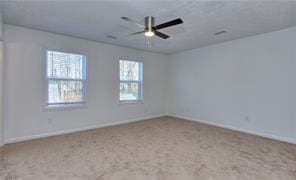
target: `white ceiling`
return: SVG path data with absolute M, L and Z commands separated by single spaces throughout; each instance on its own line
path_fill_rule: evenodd
M 95 1 L 90 2 L 76 1 L 44 1 L 40 2 L 36 1 L 6 1 L 2 2 L 3 19 L 5 23 L 15 25 L 51 32 L 108 43 L 156 52 L 169 53 L 177 52 L 183 50 L 191 49 L 240 38 L 252 35 L 269 32 L 291 27 L 296 25 L 296 1 L 277 2 L 255 1 L 248 2 L 244 1 L 237 2 L 231 1 L 208 2 L 186 1 L 147 1 L 143 2 L 135 1 L 113 1 L 109 2 Z M 166 29 L 160 31 L 172 36 L 166 40 L 155 37 L 153 38 L 151 48 L 146 45 L 144 35 L 126 36 L 127 34 L 141 30 L 136 26 L 120 19 L 121 16 L 127 16 L 140 22 L 144 21 L 144 17 L 149 15 L 156 17 L 156 24 L 171 20 L 175 18 L 183 18 L 184 24 Z M 215 36 L 214 33 L 225 29 L 228 33 Z M 106 38 L 109 35 L 117 36 L 117 39 Z

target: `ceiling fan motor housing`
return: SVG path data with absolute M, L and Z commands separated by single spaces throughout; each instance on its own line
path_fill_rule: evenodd
M 146 16 L 148 17 L 145 17 L 145 26 L 147 31 L 152 32 L 153 32 L 154 22 L 154 17 L 150 16 Z

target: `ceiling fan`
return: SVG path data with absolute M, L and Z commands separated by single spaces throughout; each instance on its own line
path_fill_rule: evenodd
M 174 20 L 169 21 L 155 26 L 154 24 L 155 20 L 156 19 L 152 16 L 149 16 L 145 17 L 145 25 L 143 25 L 133 20 L 128 17 L 121 17 L 121 19 L 132 23 L 143 29 L 143 31 L 137 32 L 131 34 L 129 35 L 134 35 L 144 33 L 145 36 L 149 37 L 153 37 L 154 35 L 164 39 L 168 39 L 170 36 L 167 35 L 158 31 L 158 30 L 173 26 L 184 23 L 183 22 L 182 19 L 178 18 Z

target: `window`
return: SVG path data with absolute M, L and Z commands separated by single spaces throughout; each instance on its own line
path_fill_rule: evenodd
M 142 96 L 142 69 L 143 63 L 141 62 L 130 61 L 124 60 L 120 60 L 119 66 L 120 72 L 120 82 L 119 86 L 120 91 L 119 96 L 120 94 L 120 98 L 119 98 L 121 102 L 128 101 L 138 101 L 143 99 Z
M 76 105 L 85 104 L 86 86 L 86 58 L 84 55 L 53 51 L 47 51 L 46 76 L 47 91 L 47 95 L 46 106 L 49 107 L 58 107 L 71 106 Z

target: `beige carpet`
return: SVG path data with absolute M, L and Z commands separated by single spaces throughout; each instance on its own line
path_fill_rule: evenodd
M 73 180 L 77 179 L 86 180 L 159 180 L 214 180 L 296 180 L 296 145 L 289 144 L 227 130 L 179 119 L 165 117 L 133 123 L 88 131 L 13 144 L 5 146 L 2 152 L 3 157 L 0 169 L 0 179 L 14 179 L 37 180 L 50 179 Z

